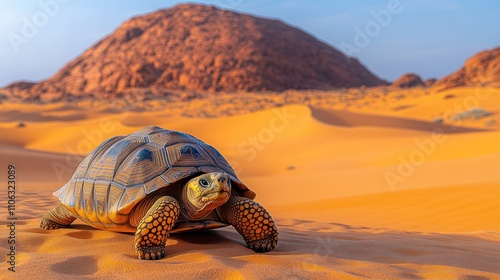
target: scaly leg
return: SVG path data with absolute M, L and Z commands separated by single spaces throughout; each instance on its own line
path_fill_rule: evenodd
M 242 235 L 248 246 L 250 248 L 256 252 L 267 252 L 275 248 L 278 241 L 278 230 L 270 214 L 258 203 L 250 199 L 243 197 L 234 197 L 234 196 L 229 199 L 230 200 L 219 208 L 219 216 L 230 224 Z
M 165 248 L 168 236 L 170 231 L 174 226 L 177 220 L 180 210 L 178 202 L 173 197 L 165 196 L 158 199 L 149 210 L 139 223 L 135 236 L 135 251 L 139 259 L 153 260 L 162 258 L 166 256 Z
M 44 214 L 40 222 L 40 228 L 47 230 L 69 227 L 69 225 L 77 218 L 61 204 L 60 204 Z

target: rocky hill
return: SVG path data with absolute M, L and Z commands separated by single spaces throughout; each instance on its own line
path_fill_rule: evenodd
M 408 88 L 420 86 L 424 86 L 424 83 L 421 78 L 417 75 L 412 73 L 407 73 L 409 74 L 405 74 L 392 83 L 392 86 L 395 87 L 404 88 Z
M 349 58 L 334 48 L 318 40 L 312 36 L 279 20 L 267 19 L 220 9 L 212 6 L 192 4 L 182 4 L 172 8 L 155 12 L 130 19 L 109 35 L 62 68 L 59 72 L 47 80 L 33 85 L 24 83 L 11 85 L 9 90 L 25 98 L 52 100 L 70 95 L 77 96 L 112 96 L 133 88 L 143 88 L 215 91 L 280 91 L 288 89 L 325 89 L 339 87 L 375 86 L 386 83 L 373 74 L 355 59 Z
M 500 47 L 491 50 L 480 52 L 469 59 L 462 68 L 455 73 L 441 79 L 434 84 L 435 87 L 442 89 L 461 86 L 487 86 L 500 87 Z
M 424 85 L 427 87 L 430 87 L 434 85 L 437 81 L 437 79 L 435 78 L 430 78 L 424 81 Z

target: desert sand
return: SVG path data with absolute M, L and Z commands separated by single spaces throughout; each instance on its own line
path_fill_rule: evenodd
M 133 103 L 82 100 L 47 104 L 29 104 L 5 101 L 0 107 L 0 180 L 6 193 L 7 163 L 15 164 L 17 172 L 16 223 L 17 261 L 14 274 L 7 271 L 8 233 L 4 225 L 1 230 L 0 255 L 2 279 L 142 279 L 149 277 L 164 279 L 176 278 L 231 279 L 423 279 L 494 279 L 500 277 L 500 90 L 491 88 L 455 88 L 437 92 L 423 88 L 403 89 L 371 88 L 332 92 L 291 92 L 262 95 L 242 93 L 238 97 L 228 94 L 183 100 L 153 100 Z M 108 232 L 94 229 L 78 221 L 69 229 L 45 231 L 38 228 L 40 216 L 58 203 L 52 193 L 68 180 L 81 159 L 102 141 L 116 135 L 125 135 L 147 125 L 153 125 L 189 133 L 214 146 L 227 158 L 239 175 L 257 194 L 257 200 L 270 211 L 278 225 L 280 240 L 275 250 L 265 254 L 257 254 L 245 247 L 242 238 L 231 228 L 172 235 L 167 244 L 167 257 L 158 261 L 139 261 L 133 251 L 133 235 Z M 2 223 L 7 222 L 7 210 L 5 206 L 0 211 Z M 468 113 L 472 107 L 478 107 L 489 113 Z M 0 199 L 6 205 L 5 193 Z

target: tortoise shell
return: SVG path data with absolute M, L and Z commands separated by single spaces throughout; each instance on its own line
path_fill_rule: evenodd
M 255 193 L 239 180 L 234 171 L 224 157 L 213 147 L 186 133 L 168 130 L 155 126 L 144 128 L 127 136 L 118 136 L 105 141 L 92 152 L 81 162 L 71 179 L 61 188 L 54 193 L 64 206 L 78 217 L 91 226 L 116 231 L 132 231 L 128 223 L 130 214 L 134 207 L 145 197 L 162 188 L 167 188 L 182 179 L 212 172 L 225 172 L 231 176 L 233 188 L 237 194 L 251 199 L 255 198 Z M 224 226 L 216 223 L 210 227 Z

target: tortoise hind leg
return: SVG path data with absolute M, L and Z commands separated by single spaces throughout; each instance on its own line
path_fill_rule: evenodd
M 139 259 L 153 260 L 162 258 L 166 256 L 165 247 L 170 230 L 174 227 L 180 212 L 180 207 L 178 202 L 173 197 L 165 196 L 160 198 L 152 205 L 139 223 L 135 235 L 135 251 Z
M 77 218 L 61 204 L 60 204 L 44 214 L 40 222 L 40 228 L 47 230 L 69 227 L 69 225 Z
M 217 210 L 221 218 L 231 224 L 245 240 L 249 248 L 256 252 L 267 252 L 273 250 L 277 244 L 278 240 L 278 230 L 272 218 L 265 208 L 258 203 L 248 198 L 242 197 L 232 196 L 228 201 Z

